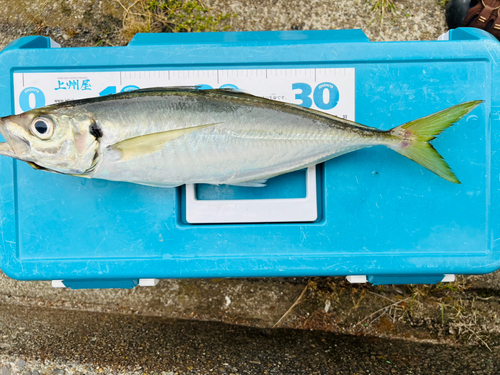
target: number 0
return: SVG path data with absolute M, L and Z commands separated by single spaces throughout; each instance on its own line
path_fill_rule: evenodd
M 329 110 L 333 108 L 337 105 L 339 98 L 339 91 L 337 87 L 333 84 L 328 82 L 325 82 L 320 84 L 315 88 L 314 93 L 314 102 L 316 106 L 320 109 L 325 110 Z M 325 90 L 328 90 L 329 96 L 327 101 L 324 100 L 324 96 Z
M 32 109 L 39 108 L 45 106 L 45 96 L 41 90 L 37 88 L 33 87 L 28 87 L 23 90 L 20 94 L 19 99 L 19 103 L 21 108 L 24 112 L 28 111 Z M 30 104 L 30 97 L 33 98 Z

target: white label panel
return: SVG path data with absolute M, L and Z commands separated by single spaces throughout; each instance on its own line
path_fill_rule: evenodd
M 139 88 L 170 86 L 201 86 L 205 88 L 231 87 L 259 96 L 300 105 L 319 110 L 354 121 L 355 105 L 354 68 L 322 68 L 320 69 L 262 69 L 240 70 L 191 70 L 167 71 L 75 72 L 13 73 L 15 113 L 21 113 L 33 108 L 64 101 L 99 96 Z

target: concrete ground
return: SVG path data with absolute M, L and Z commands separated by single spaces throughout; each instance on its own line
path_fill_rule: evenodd
M 126 373 L 139 374 L 152 373 L 165 375 L 184 374 L 435 374 L 496 374 L 499 367 L 499 349 L 496 345 L 491 351 L 482 346 L 464 345 L 458 346 L 337 334 L 331 332 L 287 329 L 263 329 L 231 325 L 215 322 L 175 320 L 169 318 L 96 313 L 35 307 L 31 308 L 0 305 L 0 332 L 7 342 L 0 344 L 1 375 L 12 373 L 33 374 L 71 374 Z
M 240 373 L 311 374 L 398 373 L 402 374 L 455 373 L 493 374 L 499 372 L 500 276 L 496 273 L 484 276 L 460 277 L 456 283 L 433 286 L 391 286 L 351 285 L 342 278 L 163 280 L 155 287 L 129 290 L 75 290 L 53 289 L 49 282 L 19 282 L 0 274 L 0 374 L 127 373 Z M 232 30 L 262 30 L 362 28 L 371 40 L 414 40 L 435 39 L 446 30 L 443 7 L 437 0 L 395 1 L 398 14 L 386 14 L 382 19 L 380 9 L 372 9 L 375 0 L 311 1 L 260 0 L 249 1 L 226 0 L 205 0 L 214 12 L 233 12 L 238 15 L 222 22 Z M 21 36 L 36 34 L 48 35 L 63 46 L 121 45 L 127 43 L 127 34 L 120 30 L 130 21 L 124 18 L 124 8 L 134 4 L 112 0 L 18 0 L 1 0 L 0 47 Z
M 383 16 L 379 8 L 372 9 L 377 0 L 254 0 L 250 1 L 238 0 L 203 0 L 204 4 L 212 9 L 213 14 L 237 14 L 221 22 L 221 26 L 226 26 L 233 31 L 251 30 L 334 29 L 362 29 L 372 41 L 395 40 L 420 40 L 435 39 L 446 30 L 444 18 L 444 7 L 441 0 L 425 0 L 419 1 L 395 0 L 397 13 L 385 12 Z M 100 0 L 0 0 L 2 15 L 0 22 L 0 47 L 21 36 L 38 34 L 51 36 L 55 41 L 64 46 L 121 45 L 126 43 L 131 34 L 123 33 L 123 28 L 131 29 L 132 20 L 125 10 L 136 1 Z M 144 31 L 135 20 L 135 26 L 138 31 Z M 130 11 L 139 12 L 139 5 Z

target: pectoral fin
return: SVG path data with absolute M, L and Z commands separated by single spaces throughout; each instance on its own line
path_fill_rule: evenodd
M 161 132 L 140 136 L 124 140 L 113 145 L 107 146 L 108 150 L 117 151 L 120 156 L 118 160 L 121 161 L 127 161 L 135 158 L 152 154 L 161 150 L 166 143 L 186 134 L 209 127 L 217 125 L 222 123 L 212 123 L 214 124 L 209 124 L 180 129 Z

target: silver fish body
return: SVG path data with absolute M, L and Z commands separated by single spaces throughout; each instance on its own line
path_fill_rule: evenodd
M 297 170 L 363 147 L 389 142 L 378 131 L 361 128 L 347 128 L 343 126 L 332 126 L 332 119 L 317 115 L 304 116 L 303 110 L 294 107 L 277 105 L 271 102 L 221 95 L 192 95 L 186 92 L 162 96 L 146 96 L 134 101 L 119 100 L 111 105 L 90 104 L 84 108 L 94 115 L 97 123 L 104 129 L 101 144 L 101 159 L 91 177 L 134 182 L 151 185 L 176 186 L 189 183 L 234 184 L 260 179 L 265 179 L 290 171 Z M 109 146 L 130 138 L 167 131 L 190 128 L 204 125 L 208 126 L 173 139 L 155 153 L 117 162 L 120 158 Z
M 446 163 L 427 142 L 478 105 L 479 101 L 461 104 L 436 114 L 434 120 L 417 120 L 385 132 L 298 106 L 269 100 L 242 93 L 222 90 L 198 90 L 186 88 L 149 89 L 99 98 L 63 103 L 4 118 L 0 126 L 0 132 L 6 138 L 7 144 L 0 144 L 0 153 L 26 161 L 36 168 L 86 177 L 129 182 L 153 186 L 172 187 L 188 183 L 231 184 L 252 185 L 252 181 L 261 180 L 316 164 L 349 152 L 374 145 L 384 145 L 418 162 L 442 177 L 453 182 L 458 182 Z M 44 126 L 52 127 L 53 135 L 47 139 L 40 139 L 39 130 L 44 131 Z

